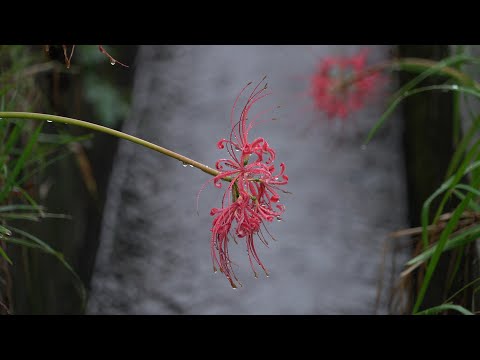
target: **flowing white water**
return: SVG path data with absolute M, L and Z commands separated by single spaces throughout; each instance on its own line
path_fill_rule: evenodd
M 222 273 L 213 274 L 209 244 L 211 223 L 210 208 L 218 206 L 222 192 L 211 185 L 201 195 L 198 216 L 195 201 L 198 190 L 209 179 L 208 175 L 172 159 L 126 142 L 121 143 L 110 187 L 101 239 L 88 310 L 92 314 L 373 314 L 386 233 L 406 226 L 406 207 L 400 123 L 395 117 L 366 149 L 361 146 L 366 134 L 384 108 L 387 97 L 382 96 L 360 113 L 344 122 L 328 123 L 323 116 L 309 107 L 310 100 L 304 93 L 308 87 L 308 78 L 321 56 L 354 54 L 360 46 L 299 46 L 142 46 L 138 57 L 132 114 L 125 124 L 123 130 L 213 166 L 216 160 L 228 154 L 215 148 L 217 141 L 229 134 L 231 106 L 240 89 L 249 81 L 258 82 L 266 74 L 272 95 L 257 105 L 256 110 L 282 105 L 271 115 L 279 120 L 258 126 L 252 135 L 261 135 L 276 149 L 278 162 L 285 162 L 290 181 L 287 189 L 294 194 L 281 196 L 287 208 L 282 221 L 269 224 L 268 228 L 278 241 L 271 241 L 268 249 L 258 242 L 258 254 L 271 273 L 268 279 L 259 272 L 259 279 L 253 278 L 244 245 L 231 245 L 232 260 L 239 265 L 237 273 L 244 286 L 234 292 Z M 389 46 L 370 46 L 370 59 L 381 60 L 388 56 Z M 385 313 L 386 309 L 383 301 L 378 312 Z

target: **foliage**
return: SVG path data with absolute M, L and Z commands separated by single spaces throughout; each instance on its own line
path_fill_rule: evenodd
M 480 85 L 467 73 L 460 70 L 465 65 L 479 66 L 480 59 L 467 55 L 461 52 L 430 66 L 401 88 L 392 98 L 386 110 L 369 133 L 367 140 L 367 144 L 390 116 L 406 98 L 433 91 L 453 92 L 455 99 L 455 113 L 452 117 L 456 131 L 452 134 L 456 147 L 443 183 L 423 204 L 421 216 L 421 241 L 420 252 L 406 263 L 407 269 L 403 275 L 409 274 L 414 270 L 419 270 L 424 272 L 412 311 L 415 314 L 435 314 L 451 310 L 470 315 L 475 312 L 474 308 L 468 310 L 458 304 L 450 303 L 462 293 L 474 285 L 476 281 L 471 282 L 436 307 L 421 311 L 420 310 L 433 275 L 438 269 L 440 258 L 450 251 L 458 250 L 457 261 L 449 276 L 447 288 L 451 287 L 453 279 L 459 270 L 461 256 L 468 245 L 475 244 L 480 234 L 480 190 L 480 140 L 479 136 L 480 114 L 470 109 L 466 115 L 461 110 L 460 102 L 469 107 L 471 99 L 480 99 Z M 422 85 L 423 80 L 438 74 L 444 75 L 445 80 L 443 84 L 427 86 Z M 460 201 L 449 214 L 444 214 L 446 203 L 455 196 Z M 452 71 L 445 71 L 448 67 Z
M 38 221 L 51 217 L 62 219 L 70 218 L 65 215 L 48 213 L 37 201 L 42 190 L 39 185 L 46 167 L 69 154 L 67 145 L 82 140 L 68 135 L 60 126 L 56 134 L 43 132 L 45 124 L 32 123 L 11 119 L 0 119 L 0 286 L 0 295 L 1 309 L 8 313 L 12 313 L 11 280 L 9 266 L 14 265 L 9 255 L 11 246 L 21 246 L 50 254 L 63 264 L 65 268 L 73 274 L 81 296 L 85 297 L 83 286 L 74 270 L 59 252 L 37 237 L 21 228 L 22 221 Z M 32 110 L 45 102 L 35 80 L 35 74 L 53 69 L 55 65 L 51 62 L 42 62 L 39 57 L 42 53 L 32 53 L 27 46 L 0 46 L 0 111 L 7 111 L 11 109 Z

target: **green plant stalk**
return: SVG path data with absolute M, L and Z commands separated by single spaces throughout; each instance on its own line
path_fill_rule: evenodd
M 469 206 L 470 210 L 474 211 L 475 212 L 480 212 L 480 206 L 477 204 L 472 200 L 471 202 L 470 200 Z M 465 197 L 465 195 L 461 192 L 457 190 L 454 190 L 453 193 L 458 197 L 460 201 L 464 199 Z M 459 186 L 458 184 L 457 187 Z
M 447 180 L 451 176 L 462 158 L 464 157 L 468 147 L 475 134 L 477 134 L 480 127 L 480 116 L 477 116 L 470 128 L 465 134 L 462 139 L 457 145 L 457 147 L 448 168 L 446 178 Z
M 474 315 L 473 313 L 461 306 L 448 303 L 449 304 L 444 304 L 424 310 L 413 315 L 435 315 L 443 311 L 452 310 L 456 311 L 464 315 Z
M 360 73 L 349 77 L 342 81 L 337 85 L 339 89 L 345 88 L 356 82 L 381 71 L 386 70 L 418 72 L 422 72 L 434 68 L 437 73 L 453 78 L 463 85 L 472 86 L 480 90 L 480 84 L 474 81 L 461 71 L 442 62 L 419 58 L 402 58 L 398 59 L 390 60 L 379 63 L 367 68 Z
M 388 117 L 403 99 L 411 95 L 410 90 L 424 80 L 429 76 L 439 73 L 443 68 L 466 62 L 480 64 L 480 59 L 463 55 L 457 55 L 443 60 L 436 63 L 436 65 L 429 68 L 403 86 L 397 91 L 385 112 L 370 131 L 364 144 L 367 145 L 380 127 L 381 127 Z M 465 89 L 456 89 L 455 90 L 470 94 L 476 95 L 475 91 Z M 415 94 L 419 92 L 412 92 Z M 452 87 L 450 90 L 454 90 Z M 422 89 L 427 89 L 427 87 Z
M 443 250 L 445 252 L 465 245 L 471 242 L 476 240 L 480 234 L 480 224 L 469 228 L 461 233 L 451 237 L 448 239 Z M 437 242 L 435 244 L 412 259 L 409 260 L 405 265 L 410 266 L 420 264 L 425 262 L 429 260 L 433 255 L 437 248 Z
M 416 58 L 404 58 L 402 59 L 394 60 L 390 62 L 389 67 L 392 67 L 394 69 L 412 71 L 424 71 L 439 65 L 442 63 L 435 61 L 426 59 Z M 457 80 L 462 84 L 480 88 L 479 84 L 471 79 L 464 73 L 457 69 L 453 67 L 448 66 L 444 66 L 438 69 L 438 73 L 451 77 Z
M 4 188 L 0 190 L 0 202 L 2 202 L 8 194 L 8 193 L 13 186 L 15 182 L 16 178 L 20 173 L 26 160 L 32 151 L 33 150 L 33 146 L 42 128 L 43 124 L 39 124 L 41 125 L 35 129 L 24 150 L 16 162 L 14 167 L 11 173 L 9 173 L 7 179 L 5 180 L 5 184 Z
M 428 232 L 427 230 L 429 222 L 429 215 L 430 207 L 434 199 L 436 198 L 444 192 L 449 191 L 444 196 L 440 205 L 439 209 L 444 203 L 444 199 L 452 193 L 455 188 L 460 186 L 463 184 L 458 184 L 461 178 L 461 177 L 474 170 L 480 166 L 480 161 L 477 161 L 465 169 L 463 168 L 454 176 L 450 178 L 439 187 L 424 203 L 422 207 L 421 215 L 422 233 L 422 242 L 426 250 L 429 246 L 428 237 Z M 460 188 L 466 189 L 468 191 L 472 187 L 464 185 Z M 438 215 L 432 224 L 435 224 L 439 217 Z M 469 199 L 467 205 L 471 203 L 472 199 Z M 473 193 L 471 191 L 467 196 L 471 195 Z M 467 198 L 462 199 L 462 203 Z M 468 162 L 464 162 L 465 166 Z
M 475 283 L 479 282 L 480 280 L 480 278 L 477 278 L 475 279 L 467 284 L 468 285 L 463 286 L 461 289 L 456 292 L 446 300 L 445 301 L 444 303 L 450 302 L 452 300 L 463 291 Z
M 450 235 L 454 230 L 460 218 L 468 204 L 473 197 L 473 193 L 468 193 L 464 199 L 460 203 L 452 215 L 445 228 L 442 232 L 435 251 L 430 262 L 429 262 L 423 282 L 413 309 L 413 314 L 417 313 L 422 303 L 434 272 L 447 241 Z M 473 180 L 472 185 L 474 188 L 480 185 L 480 177 Z
M 454 93 L 453 96 L 453 143 L 456 148 L 459 142 L 460 142 L 461 124 L 461 118 L 462 120 L 461 111 L 461 94 L 459 93 Z
M 453 120 L 454 118 L 453 127 L 453 142 L 456 148 L 460 140 L 461 126 L 462 113 L 461 115 L 461 93 L 453 93 Z M 465 50 L 464 47 L 460 45 L 456 49 L 455 53 L 458 55 L 463 55 Z M 452 68 L 456 69 L 460 72 L 462 64 L 460 63 L 452 66 Z
M 128 134 L 103 126 L 76 119 L 66 117 L 47 114 L 26 112 L 0 112 L 0 118 L 30 119 L 34 120 L 52 122 L 57 122 L 77 126 L 104 133 L 135 143 L 173 158 L 185 164 L 188 164 L 199 169 L 208 174 L 214 176 L 219 175 L 218 171 L 203 164 L 170 150 L 144 140 Z
M 460 245 L 456 250 L 456 257 L 452 272 L 449 275 L 447 280 L 446 293 L 447 295 L 449 293 L 452 287 L 458 272 L 460 268 L 464 253 L 465 245 Z
M 469 151 L 466 156 L 462 164 L 458 169 L 457 172 L 453 178 L 452 186 L 456 186 L 461 180 L 468 165 L 472 159 L 476 159 L 480 153 L 477 153 L 477 149 L 480 145 L 480 141 L 478 141 Z M 446 203 L 450 197 L 452 193 L 454 188 L 451 187 L 446 193 L 443 198 L 439 206 L 432 222 L 432 224 L 436 224 L 438 221 L 442 213 Z M 469 187 L 464 189 L 469 190 Z M 424 246 L 428 246 L 428 242 L 427 244 Z

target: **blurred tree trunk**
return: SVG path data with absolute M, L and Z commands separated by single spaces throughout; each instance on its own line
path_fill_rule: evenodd
M 448 166 L 454 152 L 453 131 L 453 96 L 451 92 L 432 91 L 406 98 L 403 103 L 404 131 L 404 141 L 408 195 L 409 220 L 412 227 L 420 226 L 420 216 L 423 203 L 444 181 Z M 451 263 L 455 256 L 455 252 L 448 252 L 443 255 L 434 274 L 422 305 L 422 309 L 439 305 L 445 300 L 447 283 L 451 267 Z M 399 45 L 399 57 L 418 57 L 439 60 L 449 56 L 449 45 Z M 465 285 L 471 276 L 471 268 L 472 256 L 464 256 L 462 261 L 461 268 L 454 282 L 450 293 L 454 292 L 461 284 Z M 412 305 L 415 301 L 421 285 L 420 272 L 416 271 L 412 285 Z M 425 86 L 437 84 L 445 82 L 445 78 L 430 77 L 421 84 Z M 416 75 L 401 73 L 400 78 L 402 86 Z M 452 210 L 458 203 L 455 199 L 451 199 L 445 208 L 444 213 Z M 440 202 L 438 198 L 431 208 L 436 208 Z M 465 249 L 467 255 L 472 255 L 471 249 Z
M 79 275 L 87 288 L 90 281 L 99 240 L 99 234 L 108 181 L 117 145 L 117 138 L 96 133 L 92 140 L 77 146 L 73 146 L 69 155 L 48 168 L 40 188 L 49 189 L 45 198 L 39 202 L 47 207 L 49 212 L 71 215 L 72 220 L 54 219 L 46 219 L 37 224 L 23 223 L 22 228 L 29 231 L 62 253 Z M 75 287 L 72 275 L 52 256 L 40 253 L 34 250 L 17 248 L 14 257 L 16 265 L 13 269 L 13 280 L 14 313 L 19 314 L 77 314 L 83 312 L 79 295 Z M 83 82 L 84 76 L 81 69 L 79 74 L 52 72 L 40 79 L 51 102 L 50 107 L 52 113 L 99 123 L 92 106 L 86 102 Z M 133 76 L 133 66 L 128 69 L 118 66 L 112 67 L 106 58 L 104 64 L 100 64 L 98 71 L 129 97 L 132 88 Z M 124 46 L 116 48 L 119 59 L 133 65 L 137 46 Z M 87 130 L 72 127 L 67 130 L 74 135 L 89 134 Z M 62 55 L 51 49 L 50 56 L 63 62 Z M 71 64 L 75 66 L 75 55 Z

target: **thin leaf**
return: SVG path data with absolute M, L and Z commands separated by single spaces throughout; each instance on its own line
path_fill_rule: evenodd
M 4 212 L 21 210 L 32 211 L 37 211 L 44 210 L 44 207 L 40 206 L 35 206 L 29 205 L 19 204 L 17 205 L 8 205 L 0 206 L 0 212 Z
M 477 149 L 479 148 L 480 144 L 480 140 L 475 143 L 475 144 L 467 153 L 464 160 L 460 165 L 456 173 L 454 173 L 452 182 L 448 191 L 443 197 L 439 206 L 438 207 L 432 223 L 435 225 L 443 212 L 445 206 L 453 191 L 465 175 L 465 172 L 468 166 L 473 159 L 477 159 L 480 153 Z M 425 228 L 428 224 L 428 212 L 426 217 L 422 217 L 422 226 Z M 425 249 L 429 245 L 426 237 L 422 237 Z M 472 173 L 474 174 L 475 169 L 471 169 Z M 472 202 L 470 200 L 469 204 Z
M 462 264 L 462 261 L 464 253 L 465 245 L 461 245 L 456 248 L 456 253 L 455 262 L 453 268 L 453 269 L 448 276 L 447 284 L 446 289 L 446 293 L 449 293 L 452 286 L 456 278 L 458 272 Z
M 33 207 L 41 214 L 45 213 L 44 212 L 44 207 L 37 204 L 35 200 L 24 190 L 22 188 L 18 188 L 24 199 L 26 199 L 31 205 Z
M 444 248 L 449 237 L 456 227 L 460 219 L 472 197 L 472 193 L 468 193 L 464 200 L 462 200 L 453 213 L 451 218 L 447 223 L 445 228 L 442 232 L 436 248 L 428 265 L 423 282 L 413 309 L 413 313 L 417 312 L 422 303 L 432 277 Z M 480 179 L 476 178 L 472 184 L 474 187 L 479 185 Z
M 480 225 L 471 227 L 471 228 L 448 240 L 443 249 L 442 252 L 444 252 L 469 243 L 476 240 L 480 234 Z M 434 254 L 438 247 L 438 243 L 431 247 L 407 262 L 406 265 L 409 266 L 414 265 L 418 263 L 422 263 L 428 260 Z
M 436 75 L 444 68 L 450 66 L 457 66 L 457 65 L 469 62 L 472 63 L 479 63 L 480 59 L 466 55 L 460 54 L 461 55 L 456 55 L 446 58 L 441 61 L 437 62 L 437 64 L 424 71 L 419 75 L 407 83 L 399 89 L 394 97 L 400 96 L 406 92 L 410 91 L 412 89 L 417 85 L 430 76 Z
M 474 88 L 470 87 L 459 86 L 454 84 L 455 85 L 435 85 L 418 88 L 404 93 L 400 96 L 396 98 L 390 105 L 370 131 L 364 144 L 367 145 L 371 140 L 376 133 L 383 125 L 387 119 L 393 112 L 401 102 L 405 99 L 409 97 L 420 93 L 438 90 L 448 91 L 459 92 L 472 95 L 480 98 L 480 92 Z
M 475 169 L 480 167 L 480 161 L 476 161 L 467 167 L 462 171 L 458 171 L 455 175 L 451 177 L 440 186 L 424 203 L 422 207 L 421 213 L 422 235 L 422 241 L 425 248 L 428 247 L 428 233 L 429 211 L 431 205 L 434 200 L 440 195 L 444 192 L 455 187 L 462 177 Z M 445 204 L 446 198 L 442 199 L 442 204 Z M 471 200 L 471 196 L 468 201 L 468 205 Z M 442 205 L 439 208 L 441 211 Z M 465 166 L 467 164 L 465 161 Z M 435 217 L 438 218 L 438 216 Z
M 3 234 L 7 235 L 8 236 L 12 235 L 11 231 L 7 228 L 1 225 L 0 226 L 0 233 Z
M 8 219 L 12 219 L 38 221 L 43 218 L 52 218 L 67 219 L 71 219 L 71 216 L 64 214 L 42 213 L 0 213 L 0 218 Z
M 8 227 L 15 233 L 17 233 L 25 237 L 42 247 L 43 250 L 49 253 L 58 257 L 59 256 L 63 258 L 62 254 L 56 251 L 50 246 L 49 245 L 33 235 L 25 231 L 12 226 Z
M 68 152 L 65 152 L 45 162 L 36 168 L 36 169 L 29 172 L 23 177 L 17 181 L 17 185 L 21 185 L 37 174 L 46 169 L 46 168 L 54 163 L 59 161 L 65 158 L 70 155 L 72 154 Z
M 7 243 L 11 243 L 13 244 L 22 246 L 36 249 L 44 251 L 43 250 L 43 248 L 39 245 L 21 238 L 13 237 L 9 237 L 2 240 L 6 242 Z
M 464 315 L 474 315 L 473 313 L 463 307 L 458 305 L 448 304 L 443 304 L 438 306 L 427 309 L 417 313 L 414 315 L 435 315 L 441 312 L 449 310 L 453 310 L 458 312 Z
M 10 265 L 13 265 L 13 263 L 6 253 L 2 247 L 1 245 L 0 248 L 0 256 L 4 258 Z
M 466 285 L 461 288 L 461 289 L 456 292 L 445 301 L 445 303 L 447 303 L 451 300 L 452 300 L 458 295 L 466 289 L 476 283 L 480 281 L 480 277 L 479 277 L 470 282 Z
M 476 212 L 480 212 L 480 205 L 479 205 L 473 201 L 470 201 L 468 206 L 472 211 Z M 453 192 L 460 200 L 463 200 L 465 197 L 465 195 L 459 191 L 455 189 Z
M 33 133 L 25 147 L 25 148 L 21 155 L 17 160 L 13 172 L 9 173 L 8 177 L 5 181 L 5 185 L 3 189 L 0 193 L 0 203 L 5 199 L 6 195 L 10 192 L 13 185 L 18 175 L 23 168 L 24 164 L 31 152 L 38 136 L 43 126 L 38 126 Z
M 480 116 L 477 116 L 470 128 L 463 137 L 459 144 L 458 144 L 448 167 L 447 172 L 446 178 L 450 177 L 454 171 L 457 167 L 459 162 L 464 154 L 469 144 L 473 137 L 477 134 L 480 127 Z
M 38 238 L 31 234 L 20 229 L 10 226 L 11 230 L 25 237 L 41 247 L 42 247 L 42 250 L 55 256 L 62 264 L 73 276 L 75 280 L 75 285 L 81 297 L 82 303 L 82 307 L 85 307 L 86 301 L 86 291 L 82 281 L 78 275 L 68 262 L 64 258 L 63 254 L 55 250 L 47 244 Z
M 5 154 L 7 154 L 11 153 L 12 147 L 15 145 L 19 138 L 21 134 L 22 130 L 24 126 L 24 123 L 16 123 L 13 129 L 10 134 L 3 150 Z
M 480 196 L 480 191 L 476 189 L 471 186 L 464 184 L 459 184 L 455 186 L 455 188 L 460 189 L 462 189 L 472 193 L 477 196 Z

